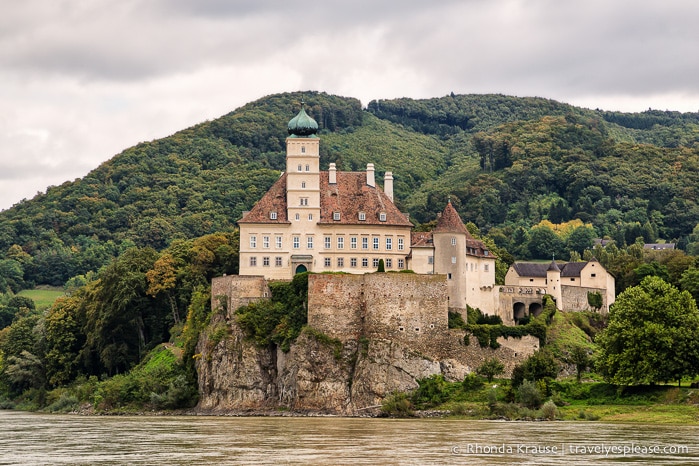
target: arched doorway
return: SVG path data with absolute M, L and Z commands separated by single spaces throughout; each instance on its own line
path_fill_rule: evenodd
M 531 303 L 529 306 L 529 315 L 535 317 L 539 315 L 540 315 L 543 310 L 542 304 L 538 303 Z
M 525 304 L 520 302 L 516 302 L 513 306 L 513 319 L 514 319 L 516 325 L 518 321 L 525 317 L 526 313 L 526 308 Z
M 295 274 L 304 273 L 302 272 L 307 272 L 307 268 L 305 265 L 301 264 L 296 267 Z

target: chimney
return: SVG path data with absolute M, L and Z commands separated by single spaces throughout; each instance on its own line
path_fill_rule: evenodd
M 392 172 L 388 171 L 386 173 L 385 171 L 384 182 L 384 192 L 389 199 L 393 202 L 393 177 Z
M 367 166 L 367 185 L 371 187 L 375 187 L 375 179 L 374 164 L 372 163 L 368 163 Z
M 334 163 L 330 163 L 329 166 L 329 184 L 335 184 L 337 183 L 336 172 L 336 164 Z

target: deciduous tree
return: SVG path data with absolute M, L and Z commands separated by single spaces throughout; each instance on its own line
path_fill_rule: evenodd
M 609 382 L 619 385 L 633 385 L 680 380 L 684 377 L 693 377 L 699 374 L 699 311 L 696 303 L 689 292 L 678 290 L 658 277 L 648 276 L 639 285 L 629 288 L 619 295 L 610 313 L 608 327 L 598 335 L 596 341 L 601 349 L 597 364 L 597 368 Z

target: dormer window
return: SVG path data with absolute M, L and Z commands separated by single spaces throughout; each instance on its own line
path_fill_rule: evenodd
M 488 250 L 484 250 L 484 256 L 489 256 L 489 252 Z
M 379 215 L 379 219 L 381 222 L 385 222 L 386 220 L 386 214 L 385 212 L 381 212 Z
M 276 220 L 277 218 L 277 212 L 270 212 L 269 216 L 271 220 Z
M 366 219 L 366 213 L 364 212 L 359 212 L 358 217 L 360 221 L 365 221 Z
M 333 220 L 335 221 L 339 221 L 341 217 L 340 216 L 340 212 L 334 212 L 333 215 Z

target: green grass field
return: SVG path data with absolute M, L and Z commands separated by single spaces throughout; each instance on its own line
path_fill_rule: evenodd
M 19 293 L 20 296 L 24 296 L 32 299 L 35 303 L 37 310 L 45 310 L 52 306 L 56 299 L 65 295 L 65 294 L 62 288 L 52 287 L 41 287 L 33 290 L 24 290 Z

